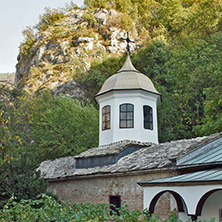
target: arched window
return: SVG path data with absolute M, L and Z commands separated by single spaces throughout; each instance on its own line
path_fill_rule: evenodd
M 120 106 L 120 128 L 133 128 L 134 126 L 134 105 L 130 104 L 123 104 L 121 105 Z
M 102 130 L 110 129 L 110 117 L 111 109 L 110 105 L 107 105 L 103 107 L 102 110 Z
M 146 105 L 143 106 L 144 123 L 144 128 L 147 129 L 153 130 L 153 112 L 151 107 Z

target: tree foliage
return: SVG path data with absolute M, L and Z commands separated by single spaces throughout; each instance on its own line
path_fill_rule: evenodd
M 144 221 L 155 222 L 161 221 L 166 222 L 181 222 L 174 211 L 170 213 L 167 219 L 161 220 L 159 215 L 154 215 L 154 217 L 150 217 L 147 209 L 143 210 L 142 212 L 138 210 L 129 211 L 128 206 L 123 203 L 119 209 L 119 216 L 114 211 L 112 215 L 110 215 L 110 209 L 108 204 L 96 204 L 88 203 L 90 204 L 78 203 L 71 203 L 64 201 L 57 201 L 47 195 L 43 194 L 36 200 L 23 200 L 19 203 L 15 202 L 13 196 L 5 206 L 4 209 L 0 210 L 1 215 L 0 220 L 1 222 L 10 221 L 21 221 L 25 222 L 34 221 L 62 221 L 66 222 L 75 221 L 108 221 L 112 220 L 120 222 L 146 222 Z M 208 222 L 214 222 L 216 219 L 212 219 Z M 197 220 L 200 222 L 202 220 Z
M 75 155 L 87 149 L 98 146 L 98 111 L 91 105 L 85 105 L 78 101 L 71 98 L 60 96 L 62 97 L 55 97 L 49 93 L 44 93 L 39 97 L 35 98 L 33 105 L 31 108 L 31 112 L 33 112 L 32 119 L 29 119 L 30 123 L 30 127 L 32 131 L 33 135 L 33 144 L 38 151 L 38 154 L 46 159 L 49 158 L 53 158 L 70 155 Z
M 77 80 L 79 85 L 84 91 L 87 97 L 89 98 L 91 102 L 95 104 L 95 100 L 93 98 L 99 91 L 106 79 L 110 77 L 111 75 L 115 73 L 120 69 L 125 57 L 120 58 L 112 57 L 111 57 L 101 63 L 96 62 L 91 65 L 91 67 L 88 72 L 83 75 Z
M 13 87 L 6 85 L 0 85 L 0 166 L 5 162 L 10 162 L 15 156 L 19 156 L 21 152 L 21 138 L 17 133 L 18 128 L 16 127 L 17 123 L 17 116 L 15 110 L 17 109 L 18 105 L 18 97 L 23 95 L 23 93 L 19 90 Z M 22 131 L 22 128 L 18 129 Z
M 4 89 L 1 92 L 2 99 L 1 108 L 1 138 L 0 163 L 9 162 L 14 159 L 18 159 L 25 153 L 29 155 L 36 163 L 46 159 L 52 159 L 63 156 L 77 154 L 87 149 L 98 146 L 98 111 L 94 106 L 85 104 L 74 99 L 60 96 L 61 97 L 55 97 L 49 93 L 44 93 L 34 97 L 27 94 L 20 93 L 13 97 L 10 97 L 13 92 Z
M 205 120 L 205 114 L 207 102 L 206 98 L 207 94 L 210 96 L 209 91 L 210 87 L 213 92 L 216 88 L 218 97 L 215 97 L 215 103 L 211 103 L 212 108 L 217 106 L 219 99 L 220 101 L 221 94 L 220 90 L 218 90 L 221 86 L 220 81 L 217 81 L 222 78 L 221 61 L 221 49 L 216 43 L 213 36 L 211 40 L 207 41 L 200 39 L 193 39 L 188 41 L 185 45 L 179 47 L 174 51 L 175 55 L 171 61 L 169 65 L 170 67 L 169 71 L 170 81 L 172 86 L 169 90 L 174 93 L 174 97 L 179 103 L 179 107 L 178 112 L 181 113 L 182 120 L 182 124 L 187 126 L 190 132 L 194 131 L 198 135 L 200 134 L 195 126 L 203 127 L 202 125 Z M 208 134 L 215 133 L 215 130 L 211 130 L 211 128 L 208 128 Z M 220 109 L 216 110 L 220 113 Z M 217 121 L 221 121 L 220 117 Z M 212 121 L 211 125 L 215 124 Z M 220 36 L 221 39 L 221 33 Z
M 4 208 L 3 207 L 11 197 L 12 195 L 16 196 L 16 201 L 18 202 L 23 199 L 36 199 L 38 195 L 46 192 L 47 186 L 47 182 L 41 177 L 39 172 L 35 170 L 37 165 L 33 164 L 33 160 L 29 160 L 27 156 L 23 156 L 20 160 L 14 160 L 9 163 L 5 162 L 0 169 L 0 208 Z
M 211 34 L 219 31 L 221 18 L 221 4 L 219 0 L 205 0 L 201 1 L 197 0 L 164 0 L 160 1 L 156 0 L 142 0 L 103 0 L 99 1 L 91 0 L 85 0 L 84 3 L 86 8 L 106 8 L 108 9 L 113 8 L 118 11 L 122 12 L 125 16 L 130 15 L 131 21 L 135 22 L 139 31 L 142 25 L 149 31 L 152 37 L 156 37 L 158 35 L 164 35 L 166 38 L 171 37 L 175 42 L 175 39 L 190 35 L 201 36 L 206 38 Z

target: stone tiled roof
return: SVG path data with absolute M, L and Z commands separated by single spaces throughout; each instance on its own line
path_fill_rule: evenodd
M 61 158 L 53 160 L 48 160 L 41 163 L 39 169 L 46 179 L 52 179 L 50 180 L 74 177 L 96 175 L 116 174 L 120 173 L 141 172 L 146 170 L 163 169 L 171 169 L 173 160 L 182 156 L 188 153 L 221 136 L 222 136 L 222 132 L 208 136 L 189 139 L 179 140 L 165 143 L 148 146 L 141 149 L 121 158 L 118 162 L 112 165 L 83 169 L 75 169 L 76 158 L 77 158 L 84 154 L 80 154 L 79 156 L 73 156 Z M 91 153 L 95 152 L 99 149 L 99 150 L 103 148 L 94 148 L 87 152 Z M 110 148 L 106 147 L 104 152 L 108 155 L 108 149 Z M 111 147 L 111 152 L 113 152 Z

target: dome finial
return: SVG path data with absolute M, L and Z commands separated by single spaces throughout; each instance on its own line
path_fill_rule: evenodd
M 130 48 L 129 43 L 131 42 L 135 43 L 135 41 L 129 39 L 129 32 L 127 32 L 127 38 L 125 38 L 121 37 L 121 39 L 126 41 L 127 43 L 127 48 L 126 46 L 127 52 L 128 56 L 130 53 Z

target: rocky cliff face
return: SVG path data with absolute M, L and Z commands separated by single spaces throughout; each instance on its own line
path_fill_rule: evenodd
M 0 73 L 0 84 L 9 84 L 14 85 L 15 79 L 15 73 Z
M 82 9 L 76 9 L 64 15 L 64 17 L 50 26 L 45 30 L 39 33 L 37 38 L 29 48 L 25 52 L 21 50 L 18 58 L 18 62 L 16 68 L 16 82 L 19 86 L 27 89 L 32 92 L 39 90 L 43 90 L 47 89 L 52 90 L 56 93 L 65 93 L 71 96 L 77 96 L 84 97 L 83 93 L 77 85 L 75 81 L 80 75 L 89 69 L 93 61 L 100 61 L 110 56 L 115 56 L 122 55 L 126 50 L 126 43 L 119 38 L 126 37 L 126 32 L 121 25 L 121 14 L 113 10 L 99 9 L 92 12 Z M 131 44 L 131 51 L 135 51 L 140 46 L 141 42 L 139 41 Z M 138 35 L 136 31 L 130 32 L 130 37 L 134 39 L 138 38 Z

